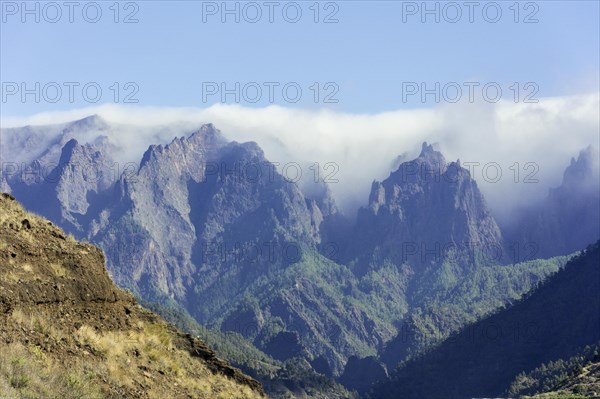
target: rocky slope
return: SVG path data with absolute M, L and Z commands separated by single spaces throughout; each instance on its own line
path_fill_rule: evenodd
M 0 199 L 0 353 L 0 397 L 112 397 L 116 398 L 189 397 L 263 397 L 261 385 L 215 356 L 214 352 L 193 336 L 181 332 L 152 313 L 141 308 L 130 295 L 113 284 L 104 266 L 104 256 L 99 249 L 89 244 L 78 242 L 48 221 L 25 211 L 9 194 L 1 194 Z

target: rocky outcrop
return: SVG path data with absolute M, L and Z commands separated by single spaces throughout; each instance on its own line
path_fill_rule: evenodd
M 370 264 L 381 264 L 387 260 L 399 265 L 407 263 L 419 270 L 431 265 L 439 264 L 449 256 L 458 256 L 453 251 L 460 253 L 475 250 L 483 252 L 487 249 L 502 249 L 502 235 L 484 200 L 482 195 L 467 169 L 462 168 L 459 161 L 447 163 L 443 155 L 424 142 L 418 158 L 401 164 L 384 182 L 373 182 L 368 206 L 359 210 L 355 236 L 350 258 L 355 257 L 359 259 L 358 273 L 365 273 Z
M 253 281 L 251 277 L 234 268 L 251 263 L 256 274 L 263 272 L 273 263 L 269 256 L 258 256 L 269 251 L 269 246 L 280 246 L 295 242 L 315 246 L 319 239 L 318 228 L 302 194 L 294 184 L 285 180 L 265 158 L 261 149 L 254 143 L 227 143 L 219 131 L 211 125 L 206 125 L 186 138 L 177 138 L 167 145 L 152 146 L 144 153 L 138 173 L 120 179 L 115 190 L 120 197 L 110 211 L 106 229 L 99 229 L 99 234 L 92 238 L 110 253 L 112 248 L 129 248 L 135 261 L 125 265 L 119 263 L 117 281 L 125 273 L 137 284 L 148 280 L 164 293 L 190 303 L 216 300 L 214 295 L 225 295 L 229 298 L 244 290 L 243 281 Z M 241 282 L 226 293 L 213 292 L 209 289 L 227 274 Z M 201 321 L 208 321 L 207 316 L 197 309 Z M 279 263 L 287 261 L 278 255 Z M 130 264 L 135 270 L 125 270 Z
M 50 217 L 70 232 L 77 232 L 79 236 L 83 236 L 89 228 L 90 221 L 95 218 L 105 202 L 103 197 L 116 181 L 118 177 L 118 170 L 114 161 L 108 154 L 110 153 L 108 140 L 104 137 L 95 140 L 94 144 L 80 144 L 74 139 L 70 139 L 62 148 L 57 163 L 47 159 L 34 160 L 20 175 L 15 175 L 11 181 L 12 191 L 15 196 L 21 200 L 28 209 Z

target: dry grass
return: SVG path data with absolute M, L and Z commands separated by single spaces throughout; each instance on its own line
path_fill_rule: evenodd
M 59 277 L 68 277 L 69 274 L 67 269 L 62 266 L 61 264 L 55 263 L 51 263 L 50 266 L 55 275 Z
M 1 346 L 0 367 L 0 396 L 10 398 L 26 398 L 97 399 L 104 398 L 99 386 L 93 382 L 97 376 L 92 372 L 81 367 L 76 367 L 66 370 L 63 364 L 57 362 L 36 346 L 25 346 L 19 343 L 14 343 Z
M 28 275 L 30 275 L 33 269 L 30 263 L 23 263 L 19 262 L 12 258 L 9 258 L 7 262 L 1 266 L 5 269 L 0 274 L 0 279 L 4 281 L 14 282 L 18 282 L 19 280 L 24 278 Z
M 128 331 L 99 331 L 88 325 L 83 325 L 73 334 L 66 334 L 57 322 L 45 319 L 42 315 L 29 313 L 21 310 L 14 310 L 7 321 L 28 331 L 36 332 L 55 341 L 77 348 L 80 353 L 67 359 L 61 358 L 37 346 L 27 346 L 17 343 L 0 345 L 0 397 L 21 398 L 58 398 L 63 399 L 108 397 L 105 387 L 110 386 L 121 392 L 143 391 L 148 398 L 190 397 L 211 399 L 250 398 L 262 398 L 256 392 L 221 375 L 215 375 L 200 361 L 174 345 L 171 334 L 163 324 L 140 321 Z
M 47 322 L 45 318 L 39 315 L 25 312 L 19 309 L 16 309 L 11 313 L 10 318 L 14 323 L 24 328 L 28 331 L 32 331 L 47 335 L 56 341 L 60 341 L 68 336 L 63 331 L 54 325 Z
M 22 270 L 28 273 L 30 273 L 34 270 L 33 269 L 30 263 L 23 263 L 21 266 Z
M 16 275 L 18 274 L 11 270 L 9 271 L 5 271 L 1 277 L 1 278 L 3 281 L 7 281 L 13 283 L 17 283 L 20 279 L 19 275 Z
M 193 397 L 204 398 L 256 398 L 261 397 L 245 386 L 241 386 L 222 376 L 212 374 L 205 365 L 191 358 L 190 354 L 174 347 L 170 334 L 163 325 L 141 323 L 141 328 L 127 332 L 104 332 L 100 333 L 88 326 L 83 326 L 77 331 L 76 338 L 81 344 L 89 346 L 104 355 L 104 366 L 107 371 L 108 377 L 111 383 L 132 388 L 135 381 L 139 381 L 140 369 L 144 380 L 149 386 L 148 395 L 152 398 L 163 398 L 169 395 L 161 383 L 151 383 L 165 380 L 174 381 L 177 387 Z

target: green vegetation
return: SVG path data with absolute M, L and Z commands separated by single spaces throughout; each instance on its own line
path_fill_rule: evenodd
M 412 268 L 407 265 L 397 266 L 388 262 L 358 278 L 346 267 L 323 257 L 309 248 L 304 248 L 301 260 L 293 264 L 272 269 L 267 275 L 252 281 L 238 297 L 229 297 L 229 310 L 212 320 L 215 327 L 226 326 L 227 333 L 200 326 L 191 315 L 173 300 L 162 296 L 157 288 L 152 291 L 153 302 L 143 301 L 144 305 L 156 311 L 168 320 L 203 339 L 223 357 L 261 381 L 267 389 L 283 363 L 257 348 L 265 348 L 281 332 L 297 331 L 304 353 L 298 354 L 308 360 L 324 355 L 334 370 L 341 372 L 348 355 L 363 357 L 380 354 L 390 371 L 400 362 L 416 355 L 438 343 L 468 324 L 473 323 L 515 301 L 550 275 L 562 269 L 569 257 L 529 261 L 513 265 L 481 265 L 468 273 L 456 264 L 447 261 L 439 268 L 430 268 L 411 282 Z M 239 283 L 222 278 L 221 282 L 224 286 L 215 292 L 227 292 L 227 281 L 234 285 Z M 265 308 L 280 309 L 285 312 L 278 314 L 261 312 Z M 208 309 L 212 300 L 207 293 L 201 299 Z M 239 326 L 251 326 L 244 329 Z
M 27 346 L 19 343 L 14 343 L 0 346 L 2 353 L 0 357 L 0 396 L 10 398 L 60 398 L 69 399 L 84 398 L 88 399 L 103 398 L 96 374 L 91 370 L 81 366 L 66 370 L 59 363 L 52 359 L 38 346 L 31 345 Z
M 163 296 L 159 302 L 140 301 L 145 307 L 154 311 L 181 329 L 199 337 L 203 341 L 220 357 L 226 359 L 245 373 L 259 380 L 262 384 L 269 397 L 282 399 L 303 396 L 318 399 L 351 399 L 356 396 L 349 392 L 342 386 L 336 383 L 331 379 L 316 373 L 306 361 L 298 358 L 288 360 L 284 362 L 276 360 L 261 351 L 241 335 L 234 332 L 223 332 L 207 328 L 200 325 L 179 305 L 171 299 Z
M 527 373 L 522 372 L 517 375 L 507 391 L 510 396 L 522 396 L 533 395 L 535 399 L 556 398 L 589 398 L 600 394 L 600 342 L 587 346 L 576 355 L 569 358 L 551 361 L 540 366 Z
M 544 260 L 536 260 L 510 265 L 481 266 L 469 274 L 461 275 L 460 268 L 446 261 L 442 268 L 426 273 L 415 284 L 411 302 L 419 304 L 409 311 L 402 321 L 399 334 L 387 346 L 381 358 L 392 370 L 399 362 L 416 355 L 445 339 L 465 326 L 508 306 L 516 301 L 546 278 L 564 267 L 570 257 L 563 256 Z
M 373 398 L 401 397 L 406 399 L 417 398 L 453 398 L 501 396 L 522 371 L 527 373 L 542 364 L 561 358 L 567 359 L 577 354 L 581 347 L 597 343 L 600 339 L 600 332 L 596 321 L 600 310 L 600 251 L 597 243 L 569 261 L 566 266 L 530 291 L 512 306 L 474 323 L 451 335 L 443 342 L 411 360 L 402 362 L 390 380 L 376 388 L 372 395 Z

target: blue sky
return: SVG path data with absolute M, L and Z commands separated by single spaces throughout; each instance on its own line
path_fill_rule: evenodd
M 122 1 L 74 2 L 73 23 L 69 22 L 69 8 L 61 1 L 54 3 L 26 2 L 33 14 L 23 12 L 23 1 L 0 1 L 0 82 L 0 125 L 4 127 L 68 122 L 96 113 L 113 123 L 158 125 L 186 121 L 194 126 L 212 121 L 229 139 L 258 142 L 272 162 L 297 161 L 304 165 L 337 163 L 341 182 L 331 186 L 340 204 L 350 210 L 365 201 L 373 178 L 385 179 L 398 155 L 416 156 L 423 141 L 434 143 L 449 159 L 500 164 L 505 176 L 500 182 L 488 183 L 481 173 L 474 175 L 494 211 L 508 213 L 519 201 L 546 196 L 548 188 L 558 185 L 571 158 L 590 144 L 598 148 L 600 115 L 600 10 L 598 1 L 563 1 L 435 2 L 369 1 L 227 2 L 225 8 L 239 8 L 239 24 L 232 14 L 221 15 L 225 2 L 175 1 Z M 112 137 L 127 153 L 128 160 L 136 160 L 156 138 L 116 135 Z M 514 164 L 525 165 L 533 162 L 539 166 L 539 184 L 524 184 L 511 178 Z M 491 97 L 502 101 L 495 103 L 484 97 L 483 87 L 492 87 Z M 455 85 L 463 92 L 458 105 L 449 102 L 456 98 Z M 247 20 L 256 17 L 257 5 L 263 16 L 254 24 Z M 474 104 L 470 104 L 468 83 L 473 86 Z M 423 14 L 424 7 L 440 10 L 433 14 Z M 435 91 L 421 99 L 422 88 Z M 130 13 L 137 23 L 123 23 Z M 223 84 L 231 93 L 221 99 Z M 92 24 L 97 7 L 103 14 Z M 303 14 L 292 24 L 297 7 Z M 292 103 L 297 87 L 303 94 Z M 92 103 L 98 87 L 103 93 Z M 338 22 L 324 23 L 327 15 Z M 285 98 L 282 87 L 292 89 Z M 32 91 L 22 99 L 23 88 Z M 498 99 L 496 87 L 503 91 Z M 438 103 L 434 95 L 442 92 Z
M 55 24 L 45 20 L 54 18 L 56 10 L 38 2 L 40 22 L 36 23 L 32 14 L 22 23 L 22 3 L 2 1 L 1 48 L 0 68 L 3 85 L 2 116 L 24 116 L 45 111 L 64 110 L 92 105 L 82 94 L 82 86 L 93 81 L 103 90 L 98 103 L 115 102 L 116 82 L 119 89 L 117 102 L 123 102 L 127 93 L 142 106 L 205 107 L 221 101 L 220 93 L 208 95 L 207 89 L 235 88 L 236 81 L 240 83 L 240 105 L 254 107 L 269 105 L 267 82 L 274 82 L 273 103 L 286 107 L 323 108 L 352 113 L 374 113 L 399 109 L 435 106 L 434 95 L 428 96 L 424 105 L 417 94 L 402 101 L 403 82 L 424 83 L 432 89 L 435 83 L 496 82 L 503 89 L 502 98 L 512 98 L 515 93 L 509 88 L 517 81 L 520 99 L 534 88 L 523 86 L 532 81 L 537 87 L 536 98 L 598 92 L 599 80 L 599 1 L 549 1 L 527 2 L 497 2 L 503 14 L 497 24 L 486 21 L 495 17 L 495 5 L 477 1 L 471 24 L 463 1 L 457 2 L 463 14 L 456 24 L 445 21 L 455 17 L 455 9 L 444 7 L 446 2 L 428 2 L 427 7 L 439 7 L 440 23 L 435 23 L 433 14 L 421 21 L 422 2 L 362 1 L 319 2 L 319 22 L 315 24 L 314 1 L 298 2 L 303 15 L 297 23 L 286 22 L 282 9 L 287 6 L 289 20 L 295 17 L 295 4 L 276 2 L 272 24 L 263 1 L 256 2 L 264 15 L 257 23 L 246 22 L 243 17 L 254 18 L 255 9 L 239 2 L 240 23 L 236 23 L 232 14 L 224 24 L 221 20 L 222 2 L 178 1 L 141 1 L 119 4 L 119 23 L 114 22 L 114 1 L 99 2 L 102 16 L 97 24 L 85 21 L 82 14 L 83 1 L 74 10 L 74 23 L 68 22 L 68 7 L 60 6 L 62 16 Z M 54 103 L 45 100 L 56 97 L 53 86 L 37 103 L 33 95 L 6 94 L 24 81 L 29 89 L 55 82 L 63 89 L 60 98 Z M 286 100 L 281 87 L 293 83 L 287 98 L 294 99 L 296 87 L 300 87 L 302 95 L 297 103 Z M 261 87 L 262 95 L 257 103 L 247 102 L 258 97 L 253 82 L 243 94 L 242 88 L 252 81 Z M 64 82 L 76 82 L 72 103 Z M 131 12 L 139 22 L 126 24 L 122 20 Z M 332 13 L 338 23 L 323 23 L 325 16 Z M 86 8 L 90 19 L 94 18 L 95 6 Z M 225 98 L 227 103 L 237 102 L 232 93 Z M 529 14 L 539 22 L 523 23 Z M 338 102 L 323 103 L 326 94 Z M 519 9 L 518 24 L 514 21 L 515 9 Z M 226 7 L 235 8 L 237 2 L 228 2 Z M 319 101 L 313 100 L 316 90 L 319 94 Z M 37 2 L 28 2 L 32 9 Z M 476 98 L 482 93 L 476 89 Z

